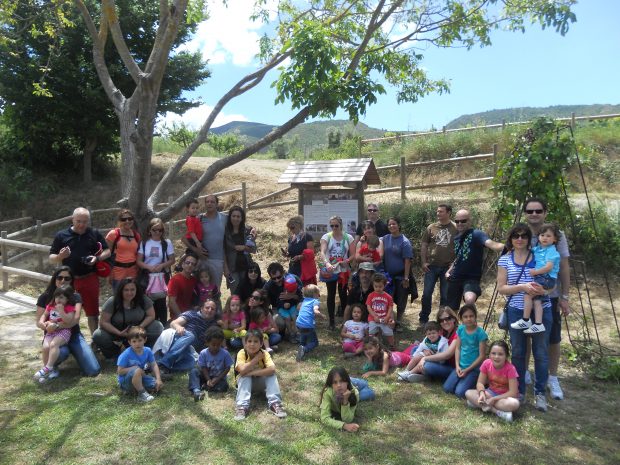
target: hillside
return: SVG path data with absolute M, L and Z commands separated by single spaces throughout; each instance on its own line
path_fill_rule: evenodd
M 462 127 L 490 124 L 499 124 L 503 121 L 510 122 L 527 121 L 542 116 L 547 116 L 553 118 L 560 118 L 571 117 L 571 113 L 575 113 L 576 116 L 588 116 L 620 113 L 620 105 L 606 104 L 594 104 L 590 105 L 560 105 L 545 107 L 523 107 L 492 110 L 484 112 L 467 115 L 463 115 L 453 120 L 445 126 L 449 129 L 454 129 Z

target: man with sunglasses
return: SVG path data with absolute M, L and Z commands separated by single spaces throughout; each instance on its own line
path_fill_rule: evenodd
M 432 297 L 437 281 L 440 281 L 440 306 L 444 307 L 447 302 L 447 289 L 448 283 L 445 275 L 450 265 L 454 260 L 454 238 L 457 234 L 456 224 L 450 219 L 452 212 L 452 206 L 445 204 L 439 204 L 436 210 L 437 222 L 430 224 L 423 233 L 421 244 L 421 260 L 424 273 L 424 288 L 421 302 L 422 306 L 419 318 L 420 327 L 424 325 L 429 321 L 432 308 Z
M 390 234 L 387 226 L 379 217 L 379 209 L 378 204 L 374 203 L 369 203 L 367 206 L 367 220 L 372 222 L 375 226 L 376 233 L 377 237 L 381 238 L 386 235 Z M 355 239 L 355 245 L 359 242 L 360 237 L 364 234 L 362 222 L 361 221 L 356 230 Z
M 485 247 L 500 253 L 504 248 L 504 244 L 491 240 L 486 233 L 471 226 L 470 211 L 463 209 L 456 213 L 454 222 L 457 230 L 457 235 L 454 240 L 455 258 L 446 275 L 448 279 L 447 300 L 447 305 L 456 312 L 459 308 L 463 299 L 466 304 L 474 304 L 481 293 L 480 283 L 482 276 L 483 260 Z
M 99 231 L 90 227 L 90 212 L 81 206 L 74 210 L 72 217 L 72 226 L 62 230 L 57 233 L 50 248 L 49 261 L 55 265 L 64 265 L 69 267 L 74 275 L 74 289 L 81 295 L 84 311 L 88 319 L 88 326 L 91 334 L 98 328 L 99 306 L 99 279 L 96 273 L 95 264 L 106 259 L 110 256 L 110 251 L 104 238 Z
M 304 299 L 301 290 L 303 286 L 300 279 L 294 275 L 298 284 L 296 293 L 287 292 L 284 287 L 284 268 L 280 263 L 274 262 L 268 265 L 267 272 L 270 278 L 265 284 L 263 289 L 268 292 L 268 300 L 272 310 L 272 314 L 276 315 L 275 321 L 282 334 L 286 329 L 285 320 L 276 314 L 279 307 L 279 302 L 292 299 L 296 299 L 300 302 Z M 294 318 L 297 316 L 296 311 L 295 314 L 290 317 Z
M 557 375 L 560 356 L 560 350 L 562 319 L 562 315 L 567 316 L 570 312 L 569 301 L 570 279 L 570 271 L 569 258 L 570 254 L 566 237 L 561 230 L 560 235 L 556 248 L 560 255 L 560 264 L 558 284 L 554 290 L 549 294 L 552 306 L 553 323 L 551 328 L 548 332 L 549 336 L 549 346 L 548 350 L 549 360 L 549 371 L 548 384 L 552 397 L 557 400 L 562 400 L 564 396 Z M 523 208 L 526 221 L 532 233 L 532 239 L 531 246 L 534 247 L 538 242 L 538 234 L 541 227 L 545 222 L 548 213 L 546 201 L 539 198 L 531 198 L 524 201 Z

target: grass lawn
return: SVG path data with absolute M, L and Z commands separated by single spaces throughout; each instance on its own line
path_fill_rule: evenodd
M 107 365 L 98 378 L 81 378 L 73 360 L 64 363 L 62 377 L 47 385 L 37 385 L 30 379 L 39 364 L 35 346 L 23 353 L 11 353 L 5 342 L 0 344 L 0 409 L 1 413 L 0 464 L 142 464 L 146 463 L 271 464 L 356 464 L 477 463 L 510 464 L 516 463 L 599 464 L 620 462 L 619 385 L 594 382 L 577 372 L 562 373 L 567 398 L 563 401 L 550 401 L 549 413 L 539 413 L 529 404 L 518 412 L 515 423 L 505 424 L 494 416 L 467 409 L 463 401 L 443 393 L 438 383 L 398 384 L 393 376 L 369 379 L 377 394 L 377 401 L 360 404 L 358 408 L 359 434 L 350 434 L 328 429 L 318 422 L 318 398 L 328 370 L 335 365 L 344 365 L 353 374 L 359 374 L 363 359 L 342 359 L 336 335 L 320 325 L 319 337 L 322 345 L 299 365 L 294 361 L 294 346 L 284 343 L 275 359 L 288 418 L 280 420 L 267 412 L 265 399 L 253 399 L 250 413 L 245 422 L 234 422 L 234 392 L 212 396 L 196 404 L 187 391 L 187 375 L 176 375 L 150 405 L 138 404 L 133 396 L 122 395 L 116 384 L 115 367 Z M 419 334 L 405 332 L 401 348 Z

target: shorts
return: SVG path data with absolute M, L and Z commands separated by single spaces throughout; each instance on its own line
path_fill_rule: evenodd
M 51 342 L 53 338 L 58 337 L 62 338 L 65 342 L 65 344 L 68 343 L 71 337 L 71 329 L 65 328 L 61 328 L 63 329 L 58 329 L 57 331 L 51 332 L 47 332 L 44 337 L 44 341 L 46 341 Z
M 534 277 L 534 282 L 535 282 L 540 285 L 547 291 L 549 291 L 555 288 L 557 279 L 545 274 L 543 275 L 538 275 Z
M 376 335 L 378 329 L 381 329 L 382 334 L 385 336 L 393 336 L 394 334 L 393 330 L 389 325 L 376 322 L 373 321 L 369 322 L 369 334 L 372 335 Z
M 559 308 L 559 298 L 550 298 L 553 321 L 551 328 L 546 330 L 550 332 L 549 339 L 549 344 L 559 344 L 561 341 L 562 317 L 561 312 Z
M 119 386 L 123 391 L 131 393 L 136 391 L 132 383 L 132 379 L 138 367 L 133 366 L 128 373 L 126 373 L 122 379 L 119 379 Z M 143 387 L 147 390 L 153 390 L 156 385 L 156 380 L 153 376 L 147 375 L 143 375 L 142 378 Z
M 82 301 L 82 305 L 85 314 L 89 317 L 99 317 L 99 278 L 94 272 L 83 277 L 76 277 L 74 280 L 74 290 L 80 294 Z
M 447 305 L 456 312 L 460 308 L 464 293 L 471 292 L 475 293 L 478 298 L 481 294 L 480 281 L 473 279 L 461 279 L 451 278 L 448 280 L 447 299 Z

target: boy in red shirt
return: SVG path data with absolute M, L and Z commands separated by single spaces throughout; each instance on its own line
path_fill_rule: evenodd
M 188 214 L 186 218 L 186 225 L 187 231 L 185 236 L 190 244 L 206 252 L 202 245 L 203 233 L 202 225 L 199 216 L 199 201 L 195 198 L 191 198 L 186 205 L 186 209 Z
M 374 291 L 367 297 L 366 305 L 368 310 L 369 332 L 370 335 L 376 335 L 379 329 L 386 338 L 392 351 L 394 347 L 394 337 L 393 329 L 395 325 L 393 317 L 393 300 L 391 295 L 385 291 L 385 286 L 387 281 L 385 277 L 382 273 L 375 273 L 373 277 L 373 287 Z

